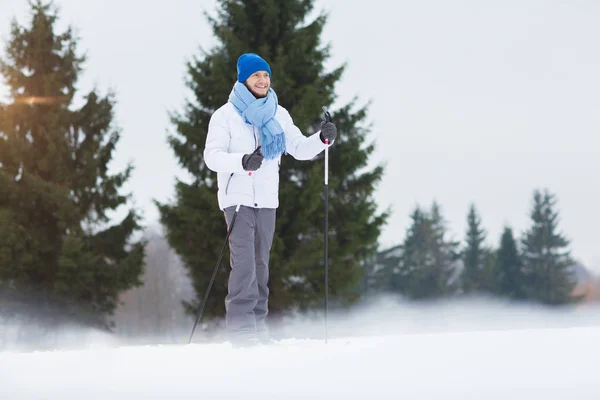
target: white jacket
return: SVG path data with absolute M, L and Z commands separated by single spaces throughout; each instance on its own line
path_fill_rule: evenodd
M 243 169 L 242 162 L 243 155 L 251 153 L 261 144 L 260 137 L 260 130 L 245 122 L 235 109 L 232 104 L 228 102 L 215 111 L 210 119 L 204 152 L 204 161 L 207 167 L 217 173 L 219 207 L 222 211 L 225 207 L 241 205 L 257 208 L 277 208 L 279 204 L 279 168 L 281 160 L 281 156 L 271 160 L 264 159 L 260 168 L 251 174 Z M 297 126 L 295 126 L 289 112 L 279 105 L 275 117 L 283 128 L 286 142 L 286 152 L 298 160 L 309 160 L 313 158 L 326 148 L 325 144 L 320 140 L 320 131 L 308 137 L 303 135 Z

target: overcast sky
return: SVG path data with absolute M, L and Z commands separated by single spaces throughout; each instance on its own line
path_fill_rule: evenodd
M 600 3 L 591 0 L 565 1 L 552 0 L 476 1 L 399 1 L 375 0 L 349 5 L 350 0 L 322 0 L 315 3 L 317 11 L 324 9 L 332 13 L 322 39 L 333 46 L 329 68 L 348 62 L 347 71 L 337 88 L 339 98 L 334 109 L 357 95 L 361 103 L 373 101 L 369 118 L 379 148 L 373 162 L 386 161 L 386 176 L 376 195 L 382 209 L 391 206 L 394 213 L 380 240 L 383 246 L 399 243 L 404 237 L 414 205 L 429 206 L 434 199 L 439 202 L 455 239 L 464 238 L 466 216 L 470 202 L 476 204 L 489 235 L 489 244 L 497 245 L 504 224 L 510 224 L 518 235 L 527 228 L 533 189 L 547 187 L 557 195 L 561 214 L 560 229 L 569 237 L 574 257 L 600 272 L 600 179 L 600 49 L 596 41 L 600 34 Z M 88 60 L 79 86 L 83 93 L 95 85 L 103 92 L 113 88 L 117 94 L 117 123 L 124 130 L 113 167 L 120 169 L 131 160 L 137 168 L 127 189 L 134 193 L 136 204 L 143 208 L 147 224 L 155 223 L 159 215 L 151 200 L 167 200 L 172 197 L 174 176 L 185 177 L 166 142 L 169 110 L 181 110 L 185 98 L 191 95 L 184 85 L 185 61 L 198 53 L 199 46 L 209 49 L 216 43 L 201 12 L 214 10 L 215 1 L 172 0 L 168 2 L 55 0 L 62 9 L 60 28 L 72 23 L 81 37 L 79 50 L 87 52 Z M 27 0 L 0 0 L 0 40 L 4 46 L 12 16 L 27 23 Z

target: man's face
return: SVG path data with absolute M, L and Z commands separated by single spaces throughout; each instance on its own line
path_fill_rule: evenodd
M 246 85 L 251 92 L 258 98 L 262 98 L 266 96 L 270 87 L 270 77 L 267 71 L 257 71 L 248 77 L 246 81 Z

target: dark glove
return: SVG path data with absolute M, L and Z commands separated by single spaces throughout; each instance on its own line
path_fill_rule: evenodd
M 245 171 L 255 171 L 259 169 L 261 165 L 264 157 L 260 152 L 261 145 L 253 153 L 249 154 L 245 154 L 242 159 L 242 165 Z
M 337 129 L 335 125 L 331 122 L 324 122 L 321 129 L 320 138 L 324 144 L 326 139 L 327 140 L 330 145 L 336 137 L 337 135 Z

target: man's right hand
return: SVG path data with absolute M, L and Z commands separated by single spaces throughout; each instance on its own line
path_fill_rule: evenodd
M 249 154 L 245 154 L 242 159 L 242 164 L 243 168 L 247 171 L 255 171 L 259 169 L 262 163 L 264 156 L 260 152 L 261 146 L 259 146 L 253 153 Z

